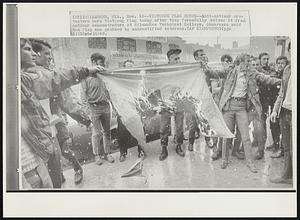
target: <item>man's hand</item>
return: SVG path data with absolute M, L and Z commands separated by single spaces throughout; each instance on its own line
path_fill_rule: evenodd
M 90 75 L 94 75 L 98 73 L 102 72 L 106 70 L 107 69 L 99 65 L 96 66 L 92 67 L 90 67 L 88 68 L 89 72 Z
M 271 116 L 270 117 L 271 122 L 275 123 L 276 121 L 277 113 L 276 112 L 272 112 Z
M 160 106 L 157 106 L 153 107 L 153 110 L 157 112 L 158 113 L 160 113 L 162 110 L 162 106 L 158 105 Z

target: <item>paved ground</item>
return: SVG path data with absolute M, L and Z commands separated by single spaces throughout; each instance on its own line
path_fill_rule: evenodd
M 73 178 L 74 173 L 72 169 L 64 171 L 66 181 L 62 187 L 66 189 L 160 189 L 243 189 L 250 188 L 248 189 L 292 188 L 292 185 L 284 184 L 273 184 L 269 182 L 269 177 L 278 176 L 283 166 L 283 158 L 275 159 L 270 158 L 270 153 L 266 152 L 264 159 L 255 162 L 259 170 L 256 174 L 251 173 L 246 166 L 246 160 L 241 161 L 231 156 L 229 166 L 224 170 L 220 168 L 221 160 L 213 161 L 210 158 L 212 150 L 206 147 L 202 139 L 198 139 L 195 144 L 195 152 L 186 151 L 186 155 L 183 159 L 175 153 L 175 147 L 172 143 L 169 147 L 169 157 L 164 161 L 159 161 L 158 157 L 161 151 L 159 141 L 155 141 L 147 146 L 147 156 L 143 162 L 143 168 L 141 173 L 136 176 L 121 178 L 137 160 L 137 147 L 129 149 L 127 160 L 124 162 L 119 162 L 119 153 L 112 154 L 116 160 L 114 164 L 105 163 L 101 166 L 91 163 L 83 165 L 84 173 L 84 180 L 78 185 L 74 185 Z

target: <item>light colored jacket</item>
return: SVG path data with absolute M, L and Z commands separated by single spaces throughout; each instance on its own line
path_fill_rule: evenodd
M 206 74 L 210 75 L 210 77 L 219 78 L 217 77 L 225 78 L 225 81 L 223 85 L 222 92 L 220 95 L 220 99 L 218 104 L 221 111 L 222 111 L 225 105 L 230 99 L 236 82 L 237 76 L 237 71 L 246 71 L 247 91 L 247 111 L 251 110 L 253 105 L 260 117 L 262 113 L 262 108 L 259 97 L 259 90 L 257 82 L 267 85 L 277 85 L 281 83 L 281 80 L 273 77 L 271 77 L 257 71 L 249 70 L 242 70 L 240 65 L 233 68 L 229 68 L 221 71 L 207 71 Z
M 286 95 L 288 84 L 290 78 L 291 72 L 291 68 L 289 64 L 288 66 L 286 66 L 283 72 L 282 81 L 282 85 L 280 89 L 279 94 L 274 105 L 273 112 L 276 112 L 278 117 L 279 113 L 280 115 L 281 108 Z

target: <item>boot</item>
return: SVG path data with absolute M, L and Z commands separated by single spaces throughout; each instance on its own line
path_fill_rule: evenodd
M 147 155 L 146 154 L 145 152 L 139 144 L 138 147 L 138 158 L 142 158 L 143 157 L 145 159 Z
M 162 161 L 166 159 L 168 155 L 167 146 L 162 146 L 162 151 L 159 157 L 159 160 Z
M 62 182 L 63 184 L 66 180 L 62 172 L 61 175 Z
M 185 152 L 182 150 L 181 145 L 182 144 L 177 144 L 176 147 L 176 153 L 181 156 L 184 157 L 185 156 Z
M 75 184 L 79 184 L 81 182 L 83 178 L 83 170 L 81 167 L 79 170 L 75 171 L 74 178 L 74 180 Z
M 284 152 L 282 148 L 279 149 L 279 150 L 273 153 L 272 152 L 271 158 L 279 158 L 284 156 Z
M 245 154 L 243 154 L 237 151 L 232 151 L 232 156 L 234 156 L 238 159 L 240 160 L 244 160 L 245 158 Z
M 190 143 L 188 147 L 189 152 L 190 151 L 193 151 L 193 144 Z
M 247 166 L 252 173 L 257 173 L 258 171 L 254 163 L 253 162 L 253 161 L 248 160 L 247 162 Z
M 257 151 L 257 152 L 254 157 L 255 160 L 259 160 L 263 158 L 264 156 L 264 152 L 262 151 Z

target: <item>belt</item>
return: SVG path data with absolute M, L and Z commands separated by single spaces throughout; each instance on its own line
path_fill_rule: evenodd
M 246 99 L 246 97 L 231 97 L 231 99 L 238 101 L 245 101 Z

